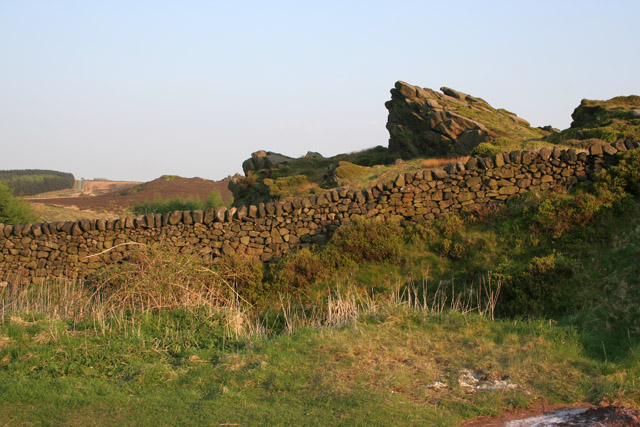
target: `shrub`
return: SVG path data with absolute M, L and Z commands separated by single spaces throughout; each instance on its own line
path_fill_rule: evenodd
M 408 240 L 415 242 L 421 242 L 428 243 L 434 240 L 438 235 L 438 231 L 434 228 L 434 224 L 432 221 L 426 222 L 418 223 L 409 228 L 406 229 L 406 235 Z
M 576 290 L 574 280 L 576 274 L 574 266 L 566 259 L 554 253 L 543 257 L 534 257 L 523 270 L 503 277 L 503 285 L 497 306 L 500 315 L 515 316 L 539 316 L 546 317 L 562 315 L 581 304 L 576 295 Z
M 454 242 L 447 238 L 442 240 L 442 253 L 443 255 L 453 259 L 462 259 L 466 251 L 466 246 L 462 243 L 458 242 Z
M 221 195 L 219 191 L 214 189 L 209 195 L 205 203 L 204 204 L 204 208 L 211 208 L 215 209 L 219 207 L 224 207 L 222 206 L 230 207 L 233 203 L 233 198 L 227 203 L 224 202 Z
M 36 216 L 33 212 L 30 205 L 26 202 L 20 199 L 15 198 L 12 191 L 5 182 L 0 181 L 0 223 L 9 224 L 24 224 L 34 222 L 37 220 Z
M 274 179 L 266 178 L 262 181 L 268 188 L 270 195 L 279 199 L 300 194 L 310 186 L 311 184 L 305 175 L 297 175 L 293 176 L 287 176 Z
M 640 195 L 640 150 L 632 150 L 622 154 L 619 164 L 602 171 L 598 176 L 598 181 L 595 188 L 603 195 L 610 195 L 618 198 L 623 197 L 626 192 L 636 195 Z
M 368 261 L 379 262 L 387 261 L 394 262 L 399 261 L 403 241 L 402 237 L 403 232 L 399 224 L 379 220 L 369 219 L 362 217 L 354 217 L 351 223 L 343 226 L 337 230 L 325 249 L 325 254 L 331 257 L 341 258 L 358 262 Z
M 557 238 L 576 226 L 585 226 L 598 211 L 602 208 L 604 204 L 603 200 L 592 194 L 583 191 L 573 195 L 568 195 L 564 192 L 548 193 L 538 204 L 534 210 L 534 221 L 532 224 L 532 231 L 536 232 L 540 230 L 552 236 L 552 237 Z
M 449 215 L 438 221 L 438 227 L 444 237 L 451 238 L 461 230 L 464 226 L 464 221 L 459 216 L 455 215 Z
M 232 286 L 239 296 L 249 302 L 254 303 L 265 299 L 270 290 L 268 285 L 264 280 L 264 264 L 259 258 L 250 256 L 243 256 L 235 253 L 231 253 L 218 258 L 215 270 L 228 284 Z
M 187 211 L 204 209 L 205 205 L 196 197 L 185 199 L 181 197 L 168 200 L 164 199 L 156 199 L 152 202 L 148 202 L 136 205 L 132 208 L 135 215 L 158 214 L 158 213 L 163 214 L 175 211 Z
M 305 248 L 286 256 L 275 266 L 273 276 L 273 281 L 282 287 L 285 292 L 289 292 L 297 290 L 302 290 L 328 277 L 329 272 L 321 256 L 317 253 L 313 252 Z
M 504 148 L 499 147 L 490 143 L 481 143 L 473 149 L 470 154 L 475 156 L 486 157 L 490 157 L 496 154 L 503 152 Z

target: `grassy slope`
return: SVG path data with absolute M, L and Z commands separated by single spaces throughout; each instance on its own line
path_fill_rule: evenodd
M 533 404 L 539 399 L 553 403 L 614 401 L 637 406 L 639 396 L 634 381 L 640 373 L 638 355 L 607 362 L 586 352 L 579 333 L 572 328 L 541 321 L 489 321 L 479 317 L 448 313 L 436 316 L 400 307 L 362 318 L 360 322 L 341 329 L 302 329 L 292 334 L 243 342 L 244 348 L 231 341 L 223 351 L 222 344 L 203 336 L 194 342 L 193 333 L 185 328 L 169 333 L 153 319 L 139 325 L 142 330 L 126 336 L 121 330 L 103 335 L 91 329 L 78 330 L 59 322 L 37 321 L 26 326 L 15 320 L 2 326 L 3 346 L 0 420 L 7 424 L 34 423 L 46 425 L 192 425 L 234 423 L 245 425 L 382 425 L 395 424 L 456 425 L 463 419 Z M 481 370 L 490 378 L 506 379 L 518 385 L 516 389 L 470 393 L 457 383 L 462 369 Z M 448 386 L 440 391 L 425 386 L 438 380 Z M 640 346 L 636 340 L 631 350 L 638 354 Z
M 454 112 L 464 117 L 469 118 L 482 124 L 489 130 L 490 135 L 494 140 L 494 145 L 500 147 L 505 151 L 521 149 L 533 149 L 542 145 L 541 140 L 550 133 L 517 121 L 513 118 L 514 114 L 502 109 L 495 109 L 485 102 L 474 103 L 470 104 L 451 98 L 439 101 Z
M 410 233 L 402 247 L 399 264 L 364 262 L 315 285 L 342 288 L 344 311 L 357 306 L 345 327 L 309 327 L 304 324 L 326 324 L 326 320 L 301 323 L 290 335 L 284 331 L 286 309 L 276 320 L 262 320 L 262 330 L 272 331 L 265 336 L 251 328 L 258 319 L 243 312 L 230 313 L 181 310 L 130 317 L 54 320 L 20 311 L 4 318 L 0 330 L 0 422 L 15 423 L 104 425 L 125 424 L 195 425 L 220 423 L 291 425 L 388 425 L 390 421 L 403 424 L 456 425 L 463 419 L 529 405 L 541 400 L 554 403 L 611 402 L 639 407 L 640 343 L 639 307 L 640 203 L 637 197 L 614 209 L 603 209 L 584 227 L 572 227 L 560 235 L 531 227 L 530 211 L 543 203 L 521 200 L 488 221 L 447 220 Z M 427 272 L 432 282 L 456 276 L 460 285 L 491 268 L 500 268 L 502 276 L 517 276 L 535 260 L 551 256 L 562 257 L 572 271 L 553 270 L 549 280 L 568 290 L 572 306 L 562 315 L 490 321 L 478 315 L 408 307 L 407 301 L 383 290 L 390 283 L 401 288 L 408 275 L 418 280 Z M 469 393 L 456 382 L 462 369 L 481 370 L 489 377 L 518 383 L 517 389 Z M 464 257 L 451 256 L 440 244 L 445 238 L 468 245 Z M 379 287 L 380 299 L 371 302 L 361 290 Z M 440 392 L 426 386 L 438 380 L 449 386 Z M 321 311 L 327 298 L 319 297 L 313 307 Z M 353 300 L 347 298 L 347 287 L 357 290 Z

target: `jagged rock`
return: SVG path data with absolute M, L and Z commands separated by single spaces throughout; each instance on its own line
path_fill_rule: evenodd
M 497 138 L 507 139 L 513 142 L 522 142 L 540 137 L 540 131 L 532 129 L 527 121 L 504 109 L 494 109 L 484 100 L 447 87 L 441 87 L 442 93 L 426 88 L 421 88 L 398 80 L 391 92 L 391 99 L 385 105 L 389 112 L 387 126 L 390 135 L 389 144 L 389 153 L 391 157 L 407 159 L 422 155 L 442 157 L 467 155 L 478 145 L 484 142 L 491 143 Z
M 421 88 L 399 81 L 391 91 L 392 98 L 385 105 L 389 112 L 387 127 L 390 134 L 389 147 L 390 154 L 405 159 L 421 155 L 443 156 L 468 154 L 473 148 L 482 142 L 490 142 L 489 130 L 481 123 L 457 113 L 446 104 L 456 103 L 474 108 L 485 108 L 489 106 L 483 101 L 458 91 L 445 87 L 441 88 L 443 94 L 427 89 Z
M 280 164 L 293 160 L 293 158 L 278 153 L 262 150 L 251 153 L 251 158 L 246 160 L 241 164 L 245 175 L 250 171 L 255 170 L 270 169 Z

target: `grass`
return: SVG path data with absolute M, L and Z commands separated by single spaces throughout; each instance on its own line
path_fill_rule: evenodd
M 637 153 L 630 152 L 617 167 L 610 168 L 595 185 L 580 187 L 568 192 L 532 193 L 501 208 L 482 209 L 409 227 L 358 218 L 335 233 L 326 246 L 302 250 L 268 266 L 238 257 L 227 257 L 212 265 L 194 256 L 143 246 L 131 262 L 113 266 L 80 283 L 49 282 L 43 286 L 16 288 L 0 284 L 0 420 L 3 424 L 174 425 L 230 424 L 251 425 L 386 425 L 390 424 L 459 425 L 463 420 L 543 403 L 583 403 L 640 406 L 640 266 L 640 195 Z M 463 385 L 475 379 L 484 390 Z
M 574 328 L 540 320 L 492 320 L 478 314 L 467 314 L 454 304 L 411 304 L 400 298 L 356 302 L 349 294 L 335 295 L 333 304 L 342 307 L 334 312 L 348 312 L 344 305 L 355 309 L 343 324 L 314 325 L 299 314 L 297 326 L 290 330 L 246 329 L 241 333 L 228 327 L 228 313 L 181 309 L 93 321 L 23 313 L 5 318 L 0 328 L 0 372 L 1 420 L 6 423 L 33 423 L 47 425 L 139 425 L 266 424 L 275 425 L 386 425 L 391 421 L 404 424 L 457 425 L 464 419 L 528 405 L 542 399 L 549 403 L 596 402 L 635 403 L 639 396 L 633 380 L 640 374 L 637 356 L 602 361 L 585 350 L 580 333 Z M 487 384 L 499 379 L 514 384 L 514 388 L 472 392 L 458 382 L 466 369 L 479 374 Z M 640 349 L 637 340 L 631 349 L 637 354 Z M 437 382 L 444 384 L 442 390 L 431 386 Z
M 115 219 L 129 214 L 128 210 L 123 210 L 119 213 L 111 211 L 100 211 L 82 210 L 40 203 L 29 202 L 36 216 L 42 221 L 50 222 L 63 221 L 75 221 L 81 219 L 93 218 L 110 219 Z

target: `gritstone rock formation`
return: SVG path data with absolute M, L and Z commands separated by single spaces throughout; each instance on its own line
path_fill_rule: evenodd
M 241 164 L 245 175 L 250 171 L 254 170 L 269 169 L 273 168 L 278 165 L 293 160 L 293 158 L 277 153 L 269 151 L 260 150 L 252 153 L 250 158 L 246 160 Z
M 482 142 L 491 142 L 499 136 L 513 137 L 519 140 L 535 136 L 527 121 L 505 110 L 496 110 L 483 100 L 446 87 L 441 88 L 442 93 L 398 81 L 391 91 L 392 98 L 384 105 L 389 111 L 387 127 L 390 134 L 389 151 L 392 156 L 406 159 L 422 155 L 435 156 L 456 156 L 469 154 L 472 149 Z

